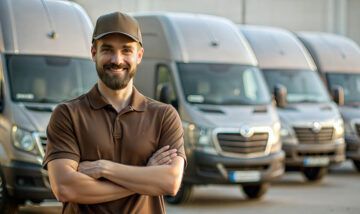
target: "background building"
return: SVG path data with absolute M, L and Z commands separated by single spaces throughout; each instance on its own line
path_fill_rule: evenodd
M 126 12 L 159 11 L 187 12 L 209 14 L 227 17 L 236 23 L 243 24 L 250 24 L 267 25 L 283 27 L 293 31 L 321 31 L 334 33 L 347 36 L 351 38 L 360 44 L 360 0 L 180 0 L 83 0 L 73 0 L 85 8 L 93 21 L 95 21 L 99 15 L 116 10 Z

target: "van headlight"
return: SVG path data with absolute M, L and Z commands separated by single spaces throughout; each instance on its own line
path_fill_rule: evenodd
M 208 128 L 196 126 L 195 124 L 190 123 L 187 128 L 188 134 L 189 143 L 193 145 L 208 147 L 208 146 L 212 146 L 211 139 L 211 132 Z
M 19 149 L 24 151 L 29 152 L 36 154 L 36 142 L 34 138 L 31 133 L 32 132 L 27 131 L 16 126 L 13 126 L 12 129 L 12 141 L 14 146 Z
M 356 133 L 353 127 L 353 125 L 352 127 L 350 120 L 349 122 L 345 122 L 344 120 L 344 129 L 345 129 L 344 131 L 346 136 L 352 136 L 356 135 Z
M 340 118 L 338 119 L 336 119 L 334 123 L 335 135 L 336 140 L 338 138 L 342 138 L 344 134 L 344 124 L 342 119 Z

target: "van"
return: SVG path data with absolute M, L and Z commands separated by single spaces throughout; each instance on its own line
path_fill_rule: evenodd
M 241 31 L 249 42 L 255 54 L 263 74 L 270 90 L 274 91 L 274 97 L 276 101 L 278 108 L 277 108 L 281 122 L 281 138 L 286 155 L 285 159 L 286 169 L 291 170 L 300 170 L 308 181 L 320 181 L 326 174 L 329 166 L 344 161 L 344 134 L 343 121 L 335 103 L 331 100 L 327 91 L 316 70 L 316 66 L 306 49 L 293 33 L 280 28 L 260 26 L 240 26 Z
M 135 15 L 142 30 L 144 49 L 143 61 L 139 67 L 134 82 L 137 88 L 148 97 L 170 104 L 176 108 L 182 120 L 184 131 L 185 150 L 188 162 L 184 175 L 182 186 L 175 197 L 166 196 L 165 200 L 169 203 L 176 204 L 184 202 L 189 199 L 193 185 L 218 184 L 230 184 L 242 186 L 244 192 L 248 198 L 259 198 L 267 191 L 270 182 L 282 175 L 284 170 L 283 162 L 284 156 L 279 138 L 280 124 L 276 111 L 272 106 L 270 94 L 266 88 L 266 84 L 256 66 L 257 62 L 249 46 L 232 22 L 223 18 L 205 15 L 180 13 L 148 13 Z
M 360 87 L 360 48 L 355 42 L 348 38 L 343 36 L 328 33 L 312 32 L 298 32 L 298 36 L 310 53 L 316 64 L 319 72 L 326 84 L 329 91 L 333 94 L 334 100 L 338 105 L 344 121 L 346 149 L 346 157 L 352 160 L 356 169 L 360 172 Z M 337 95 L 339 90 L 341 91 L 341 96 Z
M 97 80 L 95 67 L 91 59 L 90 50 L 92 28 L 92 23 L 82 8 L 76 4 L 67 1 L 47 0 L 0 0 L 0 121 L 0 210 L 5 213 L 12 213 L 27 200 L 37 203 L 54 197 L 51 191 L 46 185 L 46 180 L 41 171 L 45 145 L 47 140 L 45 131 L 52 111 L 59 102 L 75 97 L 89 90 Z

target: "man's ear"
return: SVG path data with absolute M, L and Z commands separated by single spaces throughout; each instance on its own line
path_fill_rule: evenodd
M 140 64 L 141 63 L 144 52 L 144 49 L 141 47 L 139 51 L 137 53 L 137 64 Z
M 94 42 L 91 47 L 91 52 L 92 60 L 95 61 L 96 51 L 97 51 L 96 48 L 96 43 Z

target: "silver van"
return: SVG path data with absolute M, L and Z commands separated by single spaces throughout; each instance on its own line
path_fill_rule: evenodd
M 90 52 L 92 25 L 90 20 L 82 8 L 76 4 L 66 1 L 28 0 L 0 0 L 0 150 L 0 209 L 2 213 L 14 213 L 18 206 L 28 200 L 39 203 L 45 199 L 54 198 L 50 189 L 46 187 L 41 170 L 42 161 L 46 142 L 46 127 L 53 109 L 57 103 L 79 95 L 87 90 L 95 83 L 97 78 L 94 64 L 91 59 Z
M 331 99 L 321 79 L 316 70 L 315 64 L 305 48 L 295 35 L 285 30 L 271 27 L 251 26 L 240 26 L 240 29 L 244 34 L 254 51 L 261 69 L 268 85 L 269 89 L 274 91 L 274 97 L 278 106 L 278 111 L 281 122 L 281 138 L 286 156 L 285 161 L 287 170 L 301 170 L 308 181 L 316 181 L 322 179 L 330 165 L 342 162 L 345 158 L 344 153 L 344 134 L 343 121 L 335 103 Z
M 308 50 L 313 58 L 321 75 L 328 86 L 328 90 L 333 93 L 334 101 L 338 103 L 341 114 L 344 120 L 345 128 L 346 157 L 353 160 L 354 165 L 359 172 L 360 170 L 360 86 L 360 47 L 352 40 L 343 36 L 326 33 L 305 32 L 301 32 L 297 34 L 300 39 Z M 337 95 L 340 88 L 341 96 Z
M 186 201 L 190 197 L 192 185 L 217 184 L 226 184 L 241 185 L 244 192 L 248 198 L 259 198 L 266 192 L 269 182 L 277 178 L 283 174 L 284 168 L 283 164 L 284 154 L 281 150 L 281 144 L 279 139 L 280 123 L 261 73 L 256 67 L 257 63 L 253 54 L 247 43 L 234 24 L 226 19 L 212 16 L 193 14 L 169 13 L 150 13 L 134 15 L 141 25 L 145 52 L 143 60 L 138 70 L 135 80 L 135 86 L 146 95 L 153 98 L 172 105 L 177 109 L 183 123 L 185 146 L 188 162 L 181 189 L 175 197 L 166 196 L 166 202 L 176 204 Z

